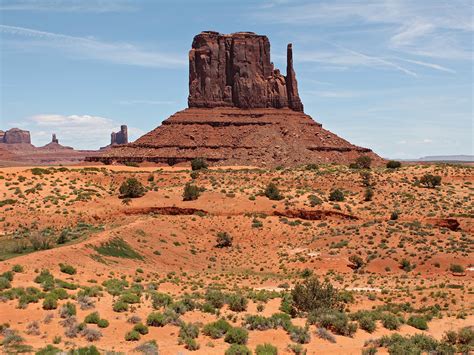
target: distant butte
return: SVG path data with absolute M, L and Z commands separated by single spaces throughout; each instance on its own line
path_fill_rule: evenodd
M 349 163 L 361 155 L 368 155 L 377 161 L 382 160 L 369 149 L 356 146 L 326 130 L 303 111 L 303 105 L 299 96 L 293 61 L 292 44 L 287 45 L 287 62 L 286 75 L 281 74 L 274 66 L 270 59 L 270 43 L 267 37 L 250 32 L 240 32 L 232 34 L 222 34 L 211 31 L 206 31 L 195 36 L 189 54 L 189 85 L 188 108 L 169 117 L 160 126 L 131 143 L 123 145 L 115 145 L 96 156 L 87 157 L 87 161 L 104 163 L 145 162 L 162 163 L 172 165 L 203 157 L 214 165 L 289 166 L 311 163 Z

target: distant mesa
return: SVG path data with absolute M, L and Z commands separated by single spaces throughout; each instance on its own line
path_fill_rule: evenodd
M 25 130 L 22 130 L 18 128 L 12 128 L 6 131 L 1 131 L 0 129 L 0 143 L 9 144 L 31 144 L 31 141 L 30 132 Z
M 119 132 L 112 132 L 111 135 L 111 145 L 120 145 L 127 144 L 128 142 L 128 130 L 127 125 L 121 125 L 120 130 Z
M 189 54 L 189 85 L 188 108 L 171 116 L 158 127 L 132 143 L 113 146 L 97 155 L 85 158 L 91 162 L 102 162 L 106 164 L 131 162 L 136 163 L 146 162 L 161 163 L 172 165 L 187 162 L 198 157 L 204 158 L 214 165 L 276 166 L 280 165 L 291 166 L 310 163 L 325 162 L 349 163 L 361 155 L 368 155 L 377 161 L 383 160 L 369 149 L 356 146 L 328 131 L 306 114 L 298 92 L 298 86 L 293 65 L 293 47 L 289 43 L 287 47 L 287 57 L 286 76 L 276 69 L 270 59 L 270 43 L 267 37 L 250 32 L 240 32 L 232 34 L 222 34 L 212 31 L 206 31 L 195 36 Z

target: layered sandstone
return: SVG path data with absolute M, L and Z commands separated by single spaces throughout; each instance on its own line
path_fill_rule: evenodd
M 98 156 L 88 157 L 87 161 L 100 161 L 108 164 L 118 162 L 152 162 L 173 165 L 201 157 L 216 165 L 246 165 L 259 166 L 296 165 L 310 163 L 349 163 L 361 155 L 368 155 L 377 160 L 382 160 L 369 149 L 356 146 L 328 131 L 303 112 L 303 105 L 300 100 L 293 62 L 292 44 L 287 46 L 287 71 L 285 77 L 270 62 L 270 44 L 267 37 L 248 32 L 241 32 L 229 35 L 207 31 L 195 36 L 189 55 L 189 108 L 178 112 L 167 119 L 158 127 L 132 143 L 123 145 L 112 145 Z
M 127 144 L 128 142 L 128 129 L 127 125 L 121 125 L 120 131 L 111 133 L 111 145 L 116 145 Z
M 203 107 L 208 108 L 219 107 L 258 108 L 283 108 L 288 107 L 297 111 L 303 111 L 303 106 L 299 97 L 295 73 L 293 67 L 291 43 L 287 49 L 287 73 L 286 77 L 276 69 L 270 59 L 270 43 L 267 37 L 250 32 L 242 32 L 226 35 L 211 31 L 201 33 L 194 38 L 189 55 L 189 92 L 188 103 L 189 107 Z
M 13 128 L 4 132 L 0 130 L 0 143 L 9 144 L 31 144 L 31 141 L 30 132 L 25 130 L 22 130 L 18 128 Z

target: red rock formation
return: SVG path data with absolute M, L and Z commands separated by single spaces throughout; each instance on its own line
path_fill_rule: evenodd
M 296 79 L 292 64 L 292 54 L 291 43 L 288 47 L 288 56 L 287 77 L 283 76 L 278 69 L 274 69 L 273 64 L 270 60 L 270 44 L 267 37 L 250 32 L 242 32 L 226 35 L 211 31 L 207 31 L 195 36 L 189 55 L 190 66 L 189 71 L 189 94 L 188 101 L 189 107 L 227 107 L 232 106 L 242 108 L 280 108 L 289 107 L 297 111 L 303 111 L 303 107 L 299 98 Z
M 174 114 L 155 129 L 132 143 L 124 145 L 113 145 L 99 155 L 87 158 L 88 161 L 109 163 L 120 162 L 149 162 L 173 164 L 189 161 L 197 157 L 203 157 L 214 165 L 289 166 L 309 163 L 352 162 L 361 155 L 369 155 L 376 163 L 382 160 L 369 149 L 356 146 L 328 131 L 303 112 L 303 106 L 299 97 L 293 62 L 292 45 L 287 46 L 287 76 L 280 74 L 270 61 L 270 45 L 267 37 L 248 32 L 241 32 L 230 35 L 223 35 L 216 32 L 203 32 L 195 37 L 189 55 L 189 108 Z
M 111 145 L 123 144 L 127 144 L 128 142 L 128 130 L 127 125 L 121 125 L 121 128 L 119 132 L 112 132 L 111 135 Z
M 11 129 L 1 133 L 0 136 L 2 136 L 2 143 L 9 144 L 31 144 L 30 132 L 25 130 L 22 130 L 18 128 L 13 128 Z

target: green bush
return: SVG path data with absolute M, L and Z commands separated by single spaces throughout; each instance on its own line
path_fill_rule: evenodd
M 191 161 L 191 167 L 193 171 L 195 171 L 208 168 L 208 165 L 205 159 L 201 158 L 196 158 Z
M 178 337 L 184 339 L 189 338 L 194 339 L 198 337 L 199 335 L 199 328 L 196 324 L 190 323 L 183 323 L 180 328 L 179 332 Z
M 422 185 L 428 188 L 434 188 L 437 186 L 441 185 L 441 180 L 442 180 L 441 176 L 436 176 L 429 174 L 425 174 L 425 175 L 421 177 L 419 181 L 421 185 Z
M 458 264 L 451 264 L 449 270 L 454 273 L 464 273 L 465 270 L 463 266 Z M 0 288 L 1 290 L 1 286 Z
M 145 194 L 146 190 L 140 181 L 139 181 L 135 178 L 129 178 L 123 182 L 119 189 L 120 194 L 120 198 L 137 198 L 141 197 Z
M 231 247 L 232 246 L 233 238 L 231 235 L 226 232 L 218 232 L 216 238 L 216 247 L 221 248 L 227 247 Z
M 91 313 L 85 317 L 84 322 L 88 324 L 98 324 L 98 323 L 100 320 L 101 319 L 99 314 L 98 312 L 94 312 L 92 313 Z
M 364 330 L 370 333 L 374 332 L 376 328 L 376 324 L 374 320 L 371 317 L 367 316 L 362 316 L 359 320 L 359 327 Z
M 210 303 L 213 307 L 218 309 L 222 307 L 224 305 L 225 301 L 225 296 L 221 291 L 217 289 L 212 289 L 210 288 L 206 290 L 205 299 L 208 303 Z
M 128 341 L 136 341 L 140 340 L 141 337 L 139 332 L 135 330 L 131 330 L 125 334 L 125 340 Z
M 424 317 L 414 316 L 410 316 L 408 320 L 407 319 L 407 324 L 417 329 L 423 330 L 427 330 L 428 329 L 428 325 L 426 320 Z
M 203 330 L 203 334 L 204 334 L 214 339 L 217 339 L 223 337 L 232 327 L 227 321 L 223 319 L 220 319 L 216 321 L 208 324 L 204 326 Z
M 76 315 L 76 313 L 77 313 L 75 304 L 74 304 L 70 302 L 66 302 L 61 308 L 60 314 L 61 318 L 68 318 Z
M 159 327 L 163 327 L 167 322 L 165 315 L 161 313 L 157 312 L 152 312 L 147 318 L 147 324 L 148 326 Z
M 338 290 L 336 289 L 328 282 L 321 283 L 317 278 L 313 277 L 305 280 L 303 283 L 297 284 L 291 292 L 293 305 L 299 312 L 311 312 L 319 310 L 340 310 L 343 308 L 343 304 L 340 299 Z
M 152 292 L 152 304 L 153 308 L 157 309 L 168 306 L 172 304 L 173 300 L 171 296 L 167 294 L 158 292 L 154 292 L 153 294 Z
M 246 344 L 248 339 L 248 332 L 246 329 L 239 327 L 233 327 L 226 333 L 225 338 L 224 337 L 225 342 L 235 344 Z
M 329 200 L 332 201 L 340 202 L 344 201 L 345 197 L 344 198 L 344 193 L 339 189 L 334 189 L 336 190 L 332 190 L 329 195 Z
M 349 321 L 349 319 L 345 313 L 338 311 L 327 311 L 323 313 L 313 314 L 309 317 L 315 319 L 311 322 L 318 324 L 321 327 L 332 331 L 337 334 L 347 336 L 352 336 L 356 332 L 357 328 L 357 324 Z
M 369 156 L 363 155 L 364 156 L 359 156 L 355 161 L 354 163 L 351 163 L 349 167 L 355 169 L 370 169 L 372 161 L 372 160 Z
M 12 267 L 12 271 L 18 273 L 22 273 L 24 271 L 24 267 L 22 265 L 16 264 Z
M 299 344 L 305 344 L 309 343 L 311 338 L 310 335 L 308 327 L 292 326 L 289 330 L 289 335 L 291 340 Z
M 191 351 L 195 351 L 199 349 L 200 347 L 196 340 L 193 338 L 185 338 L 184 340 L 185 348 Z
M 257 355 L 277 355 L 278 353 L 278 351 L 276 347 L 270 344 L 266 343 L 264 344 L 260 344 L 256 346 L 255 353 Z
M 277 187 L 274 183 L 271 183 L 267 185 L 267 186 L 264 193 L 266 197 L 270 199 L 271 200 L 279 200 L 283 199 L 283 197 L 280 193 L 279 189 Z
M 122 301 L 118 300 L 113 305 L 113 310 L 116 312 L 123 312 L 128 311 L 128 304 Z
M 149 330 L 147 326 L 142 323 L 138 323 L 134 326 L 133 330 L 134 330 L 143 335 L 148 334 Z
M 390 160 L 392 161 L 388 161 L 386 165 L 386 168 L 392 169 L 396 169 L 401 167 L 401 163 L 398 161 Z
M 57 299 L 54 295 L 49 294 L 44 298 L 43 303 L 43 309 L 46 310 L 52 310 L 57 308 L 58 304 Z
M 183 195 L 183 201 L 188 201 L 197 200 L 200 195 L 200 191 L 199 188 L 195 185 L 188 183 L 187 183 L 184 188 Z
M 97 323 L 98 327 L 101 328 L 107 328 L 109 325 L 109 321 L 105 319 L 100 319 Z
M 349 257 L 349 261 L 353 264 L 353 268 L 356 270 L 358 270 L 362 268 L 365 264 L 364 260 L 358 255 L 353 254 Z
M 11 288 L 11 284 L 9 280 L 5 277 L 1 276 L 3 277 L 0 277 L 0 291 Z
M 238 344 L 233 344 L 226 350 L 225 355 L 252 355 L 252 353 L 249 348 L 244 345 Z
M 381 319 L 382 323 L 382 324 L 386 329 L 393 330 L 398 330 L 401 324 L 401 323 L 398 317 L 392 314 L 387 313 L 389 314 L 384 314 Z
M 240 294 L 236 293 L 237 294 L 232 294 L 228 296 L 227 301 L 230 310 L 236 312 L 241 312 L 246 310 L 247 308 L 248 301 L 246 297 Z
M 60 268 L 60 271 L 67 274 L 72 275 L 76 274 L 77 272 L 77 271 L 73 266 L 66 264 L 61 263 L 59 264 Z

